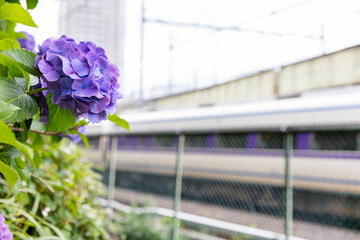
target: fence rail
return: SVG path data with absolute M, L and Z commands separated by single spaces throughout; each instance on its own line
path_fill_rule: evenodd
M 107 169 L 104 173 L 105 181 L 113 192 L 108 201 L 116 200 L 127 203 L 136 202 L 141 203 L 149 195 L 159 207 L 156 211 L 161 215 L 166 209 L 173 209 L 170 216 L 174 217 L 173 234 L 172 238 L 177 240 L 179 221 L 197 225 L 206 225 L 211 228 L 222 229 L 226 232 L 231 231 L 260 238 L 259 232 L 270 233 L 264 239 L 305 239 L 360 239 L 360 153 L 360 126 L 328 126 L 323 128 L 312 128 L 308 127 L 265 130 L 261 129 L 238 129 L 231 131 L 172 133 L 126 135 L 112 136 L 106 149 L 110 149 L 111 164 L 106 165 Z M 95 143 L 92 151 L 98 151 Z

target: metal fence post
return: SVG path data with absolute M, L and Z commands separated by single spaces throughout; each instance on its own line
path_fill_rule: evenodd
M 291 238 L 292 234 L 293 222 L 293 184 L 292 167 L 291 160 L 293 148 L 293 134 L 289 132 L 285 132 L 284 138 L 284 142 L 285 164 L 285 235 L 287 240 Z
M 178 143 L 177 149 L 176 164 L 175 186 L 174 203 L 174 214 L 173 225 L 172 238 L 173 240 L 177 240 L 178 239 L 179 231 L 179 224 L 178 213 L 180 209 L 181 197 L 182 180 L 183 160 L 183 154 L 184 150 L 185 138 L 184 134 L 180 133 Z
M 112 206 L 112 203 L 114 199 L 115 193 L 116 172 L 117 148 L 117 137 L 115 136 L 113 136 L 111 140 L 110 160 L 109 173 L 108 193 L 108 201 L 111 205 Z M 112 207 L 111 208 L 111 220 L 113 220 L 113 214 Z

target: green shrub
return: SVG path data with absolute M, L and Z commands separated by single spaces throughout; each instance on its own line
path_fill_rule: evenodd
M 21 191 L 17 196 L 7 199 L 0 199 L 0 212 L 3 213 L 10 228 L 18 231 L 13 231 L 15 238 L 24 239 L 28 239 L 32 236 L 47 236 L 56 235 L 65 239 L 109 239 L 109 236 L 105 228 L 108 224 L 105 211 L 102 209 L 97 201 L 97 196 L 105 190 L 101 180 L 101 176 L 96 173 L 92 170 L 92 164 L 81 156 L 81 149 L 67 139 L 63 139 L 60 141 L 55 137 L 37 138 L 35 134 L 30 136 L 33 144 L 39 152 L 42 159 L 41 169 L 31 168 L 30 172 L 24 171 L 23 175 L 31 174 L 33 180 L 27 183 L 23 181 L 23 186 L 17 186 L 16 191 Z M 0 188 L 0 198 L 6 197 L 8 189 L 3 184 Z

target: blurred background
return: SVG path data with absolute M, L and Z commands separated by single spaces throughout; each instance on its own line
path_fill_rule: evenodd
M 130 123 L 132 133 L 127 133 L 106 124 L 94 126 L 87 131 L 91 147 L 87 151 L 89 159 L 100 165 L 108 192 L 104 203 L 121 212 L 131 212 L 129 205 L 136 202 L 140 207 L 155 206 L 157 208 L 139 208 L 137 215 L 149 211 L 156 216 L 172 218 L 165 225 L 171 232 L 165 239 L 189 238 L 198 239 L 360 239 L 360 87 L 360 2 L 355 0 L 195 0 L 170 1 L 160 0 L 40 0 L 36 10 L 30 11 L 39 28 L 35 30 L 20 26 L 18 30 L 26 30 L 33 34 L 38 44 L 50 36 L 58 37 L 64 34 L 79 41 L 92 41 L 105 49 L 110 61 L 118 65 L 121 74 L 120 81 L 123 98 L 117 106 L 120 115 Z

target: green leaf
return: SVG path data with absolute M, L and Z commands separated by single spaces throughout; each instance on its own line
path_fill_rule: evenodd
M 0 63 L 8 68 L 8 76 L 13 78 L 18 77 L 22 78 L 23 77 L 24 77 L 23 73 L 19 66 L 14 61 L 9 58 L 5 56 L 0 53 Z
M 15 162 L 18 168 L 19 167 L 20 169 L 24 169 L 26 166 L 26 161 L 23 161 L 25 160 L 20 157 L 16 157 L 18 158 L 14 158 Z
M 21 169 L 17 164 L 10 167 L 12 167 L 16 170 L 20 177 L 20 179 L 24 181 L 29 184 L 30 182 L 30 171 L 27 169 L 25 168 Z M 14 196 L 15 194 L 16 189 L 19 192 L 21 186 L 21 182 L 18 182 L 19 185 L 17 187 L 17 183 L 14 187 L 13 191 Z M 26 165 L 26 162 L 24 162 L 24 165 Z
M 15 3 L 20 4 L 20 1 L 18 0 L 5 0 L 6 2 L 11 3 Z
M 59 105 L 55 104 L 52 103 L 51 98 L 52 94 L 50 91 L 47 97 L 47 103 L 49 107 L 49 114 L 47 127 L 46 131 L 49 132 L 60 132 L 66 130 L 71 127 L 73 126 L 73 125 L 76 121 L 76 117 L 70 110 L 66 109 L 62 109 Z
M 51 224 L 48 222 L 37 216 L 36 217 L 38 221 L 52 229 L 59 237 L 62 240 L 67 240 L 67 239 L 59 228 L 58 229 L 55 225 Z
M 40 79 L 39 81 L 39 77 L 35 76 L 30 74 L 29 76 L 30 80 L 29 82 L 29 86 L 33 86 L 39 83 Z
M 19 177 L 18 173 L 9 166 L 3 162 L 1 160 L 0 163 L 0 171 L 2 174 L 4 176 L 9 188 L 8 195 L 10 195 L 12 189 L 16 183 L 19 179 Z
M 26 205 L 30 202 L 30 198 L 29 198 L 28 194 L 21 192 L 20 192 L 16 198 L 16 202 L 18 202 L 22 205 Z
M 33 9 L 37 6 L 38 2 L 38 0 L 26 0 L 27 5 L 27 9 Z
M 32 223 L 36 226 L 37 230 L 41 233 L 39 234 L 44 234 L 44 231 L 41 226 L 35 219 L 34 217 L 27 212 L 19 208 L 19 209 L 16 210 L 18 211 Z
M 0 50 L 6 50 L 15 49 L 14 43 L 13 40 L 12 40 L 9 38 L 5 38 L 1 40 L 0 41 Z
M 11 21 L 16 23 L 20 23 L 25 25 L 33 27 L 37 27 L 37 26 L 34 22 L 31 16 L 20 4 L 13 3 L 9 3 L 7 4 L 3 4 L 0 8 L 0 19 L 10 20 Z
M 20 85 L 25 92 L 27 91 L 28 87 L 28 86 L 27 82 L 25 78 L 21 78 L 15 77 L 14 79 L 16 83 Z
M 21 32 L 17 32 L 15 31 L 16 23 L 6 20 L 2 20 L 7 22 L 6 23 L 5 32 L 9 34 L 13 40 L 14 38 L 17 43 L 16 48 L 20 48 L 20 45 L 18 41 L 17 40 L 17 38 L 26 38 L 26 36 L 25 34 Z
M 0 78 L 0 100 L 5 101 L 3 102 L 9 103 L 21 109 L 16 112 L 9 118 L 6 120 L 9 121 L 20 122 L 33 117 L 38 111 L 38 106 L 35 100 L 31 96 L 27 95 L 23 88 L 13 80 L 9 78 Z
M 130 128 L 129 124 L 126 120 L 122 119 L 117 115 L 116 114 L 110 115 L 108 113 L 108 119 L 117 125 L 125 129 L 130 132 Z
M 0 121 L 0 143 L 2 143 L 10 145 L 15 147 L 19 149 L 28 159 L 32 159 L 33 157 L 33 150 L 28 146 L 17 141 L 15 136 L 13 132 L 4 122 Z
M 2 77 L 6 76 L 7 77 L 9 73 L 10 78 L 11 77 L 23 77 L 23 73 L 20 67 L 15 61 L 8 57 L 2 54 L 0 54 L 0 62 L 4 67 L 5 65 L 6 69 L 2 68 L 1 75 Z M 1 51 L 5 51 L 12 50 L 16 48 L 20 48 L 20 46 L 18 42 L 15 38 L 10 38 L 7 36 L 3 36 L 6 38 L 2 39 L 2 34 L 6 34 L 9 35 L 9 34 L 2 32 L 0 32 L 0 49 Z
M 23 130 L 21 133 L 21 142 L 26 142 L 28 138 L 28 131 L 27 127 L 25 123 L 25 121 L 21 121 L 23 122 L 20 122 L 20 125 Z
M 36 168 L 40 168 L 39 167 L 42 161 L 41 157 L 38 151 L 36 150 L 34 150 L 34 155 L 32 163 L 33 163 Z
M 0 63 L 0 77 L 7 77 L 8 75 L 8 71 L 9 71 L 8 67 Z
M 80 136 L 80 137 L 84 143 L 87 149 L 88 147 L 89 149 L 89 143 L 87 137 L 83 134 L 79 132 L 76 133 Z
M 10 49 L 6 51 L 1 51 L 1 53 L 9 58 L 14 61 L 15 61 L 18 66 L 23 70 L 35 76 L 40 76 L 41 74 L 39 71 L 34 68 L 35 64 L 35 59 L 36 55 L 32 52 L 25 49 Z
M 19 110 L 20 110 L 20 108 L 13 105 L 9 103 L 3 102 L 5 101 L 0 100 L 0 120 L 2 120 L 8 118 L 14 113 Z

